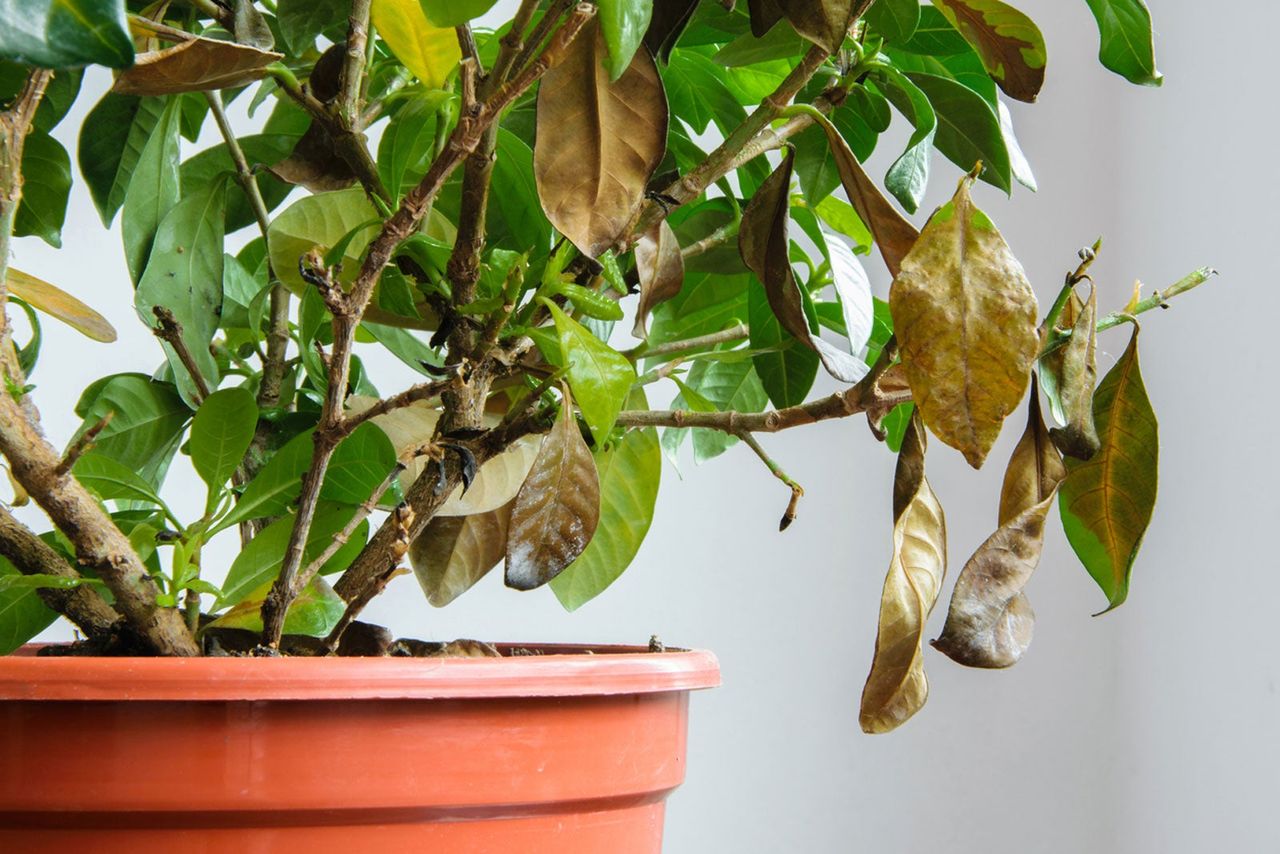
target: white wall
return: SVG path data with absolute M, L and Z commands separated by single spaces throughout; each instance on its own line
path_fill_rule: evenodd
M 1020 666 L 1003 673 L 969 672 L 930 652 L 931 701 L 924 711 L 894 735 L 871 738 L 858 732 L 857 703 L 871 654 L 880 586 L 888 559 L 892 458 L 857 420 L 805 428 L 764 441 L 808 491 L 798 523 L 783 536 L 775 531 L 785 492 L 742 447 L 680 478 L 667 469 L 654 528 L 635 565 L 612 589 L 576 614 L 564 615 L 549 592 L 515 594 L 493 577 L 442 612 L 428 608 L 411 579 L 401 579 L 367 614 L 408 636 L 642 642 L 655 632 L 669 643 L 712 648 L 722 659 L 725 686 L 694 698 L 689 781 L 670 803 L 667 850 L 673 854 L 721 852 L 1144 852 L 1255 851 L 1280 849 L 1280 825 L 1273 816 L 1280 748 L 1279 678 L 1270 623 L 1280 585 L 1269 537 L 1279 508 L 1270 483 L 1278 471 L 1270 451 L 1273 382 L 1262 375 L 1277 305 L 1274 262 L 1276 161 L 1267 154 L 1277 129 L 1266 61 L 1280 15 L 1272 5 L 1228 0 L 1207 7 L 1153 1 L 1165 88 L 1133 88 L 1097 67 L 1094 24 L 1084 3 L 1021 0 L 1047 33 L 1051 58 L 1047 85 L 1038 106 L 1014 108 L 1020 135 L 1040 181 L 1038 196 L 1019 189 L 1011 201 L 985 189 L 978 196 L 1022 259 L 1043 301 L 1052 298 L 1077 248 L 1104 234 L 1107 244 L 1095 270 L 1104 307 L 1122 305 L 1135 276 L 1158 287 L 1205 263 L 1223 271 L 1213 284 L 1144 319 L 1143 357 L 1150 394 L 1163 423 L 1162 496 L 1126 606 L 1095 620 L 1103 600 L 1055 529 L 1029 594 L 1039 616 L 1037 640 Z M 79 185 L 66 232 L 73 250 L 56 253 L 29 239 L 18 242 L 15 264 L 76 290 L 110 316 L 125 340 L 112 348 L 90 344 L 50 324 L 36 395 L 55 440 L 74 430 L 74 391 L 105 370 L 151 370 L 160 352 L 133 317 L 117 234 L 105 234 Z M 936 441 L 928 469 L 948 514 L 953 572 L 993 527 L 1001 467 L 1019 431 L 1010 427 L 981 474 Z M 949 194 L 958 173 L 938 157 L 931 205 Z M 1123 330 L 1104 339 L 1104 370 L 1125 345 Z M 193 477 L 183 471 L 173 491 L 197 503 Z M 875 163 L 882 172 L 894 143 L 887 140 Z

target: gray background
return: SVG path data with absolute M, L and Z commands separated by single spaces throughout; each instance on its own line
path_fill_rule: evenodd
M 1280 850 L 1274 802 L 1280 753 L 1280 701 L 1272 619 L 1280 582 L 1270 537 L 1277 518 L 1271 438 L 1273 382 L 1262 377 L 1277 309 L 1274 119 L 1269 56 L 1280 15 L 1273 4 L 1228 0 L 1209 5 L 1153 1 L 1164 89 L 1136 89 L 1097 66 L 1094 23 L 1084 2 L 1020 0 L 1046 33 L 1052 60 L 1039 105 L 1014 107 L 1020 137 L 1040 180 L 1037 196 L 1019 188 L 1011 201 L 985 187 L 978 197 L 1023 261 L 1043 302 L 1052 298 L 1077 249 L 1102 234 L 1108 242 L 1095 270 L 1104 310 L 1123 305 L 1135 277 L 1161 288 L 1197 266 L 1211 263 L 1223 272 L 1211 285 L 1146 318 L 1142 353 L 1151 398 L 1162 420 L 1162 494 L 1126 606 L 1102 618 L 1090 617 L 1105 604 L 1054 526 L 1029 594 L 1039 616 L 1037 639 L 1021 665 L 1005 673 L 971 672 L 930 651 L 931 700 L 923 712 L 892 736 L 867 737 L 857 728 L 857 702 L 870 659 L 880 587 L 888 560 L 892 455 L 870 440 L 862 420 L 822 424 L 764 440 L 808 492 L 798 523 L 783 536 L 775 528 L 785 492 L 741 446 L 703 468 L 666 469 L 654 530 L 634 565 L 612 589 L 576 614 L 565 615 L 548 591 L 517 595 L 491 577 L 444 612 L 428 608 L 412 579 L 401 579 L 367 614 L 405 634 L 427 637 L 642 642 L 655 632 L 670 643 L 713 649 L 721 659 L 725 686 L 694 698 L 688 782 L 670 802 L 667 850 L 673 854 L 794 851 L 1173 852 Z M 50 322 L 35 393 L 54 441 L 64 442 L 76 425 L 70 410 L 79 388 L 108 369 L 149 371 L 160 352 L 133 316 L 117 231 L 105 233 L 78 183 L 61 254 L 31 239 L 17 241 L 15 265 L 76 291 L 107 314 L 124 334 L 115 347 L 96 346 Z M 929 475 L 948 512 L 953 573 L 992 529 L 1001 470 L 1019 430 L 1009 428 L 981 474 L 935 441 Z M 181 464 L 170 482 L 178 504 L 194 511 L 203 492 Z M 106 80 L 98 77 L 58 133 L 73 151 L 74 128 Z M 937 157 L 930 209 L 953 189 L 958 172 Z M 901 140 L 901 119 L 872 164 L 880 175 Z M 1125 346 L 1125 331 L 1104 338 L 1103 370 Z M 388 362 L 384 390 L 410 379 Z M 883 294 L 886 273 L 872 260 L 872 277 Z M 234 543 L 226 540 L 214 552 L 229 560 Z

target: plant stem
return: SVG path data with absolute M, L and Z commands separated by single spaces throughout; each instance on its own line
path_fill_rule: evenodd
M 634 361 L 640 358 L 653 358 L 690 352 L 696 350 L 711 348 L 723 343 L 737 342 L 746 339 L 751 331 L 746 324 L 737 324 L 722 331 L 652 346 L 643 343 L 622 354 Z
M 804 496 L 804 489 L 783 470 L 766 452 L 752 433 L 745 431 L 738 434 L 739 438 L 751 448 L 776 478 L 790 488 L 792 494 L 786 509 L 780 521 L 779 530 L 784 531 L 795 521 L 798 502 Z
M 152 310 L 159 324 L 152 330 L 156 336 L 170 345 L 190 377 L 195 387 L 195 402 L 200 405 L 210 395 L 211 391 L 183 337 L 183 328 L 170 309 L 157 304 Z
M 352 0 L 348 23 L 348 33 L 345 45 L 344 63 L 341 71 L 339 95 L 335 107 L 338 124 L 348 133 L 360 130 L 361 94 L 365 73 L 371 4 L 372 0 Z

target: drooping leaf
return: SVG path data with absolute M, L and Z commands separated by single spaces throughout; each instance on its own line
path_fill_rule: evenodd
M 992 79 L 1011 97 L 1024 102 L 1034 102 L 1043 84 L 1047 58 L 1043 36 L 1033 21 L 1024 14 L 1000 0 L 934 0 L 934 4 L 976 50 Z
M 1034 192 L 1038 190 L 1037 182 L 1030 164 L 1016 136 L 1010 111 L 1003 100 L 997 100 L 997 113 L 1004 144 L 1009 157 L 1011 174 L 1014 180 Z
M 108 226 L 123 203 L 133 173 L 165 110 L 165 99 L 151 99 L 107 93 L 93 108 L 85 119 L 80 131 L 77 156 L 78 164 L 103 223 Z
M 285 183 L 304 187 L 314 193 L 345 189 L 357 181 L 357 174 L 338 151 L 331 133 L 320 122 L 313 122 L 303 136 L 297 139 L 287 157 L 271 165 L 269 173 Z
M 346 611 L 347 602 L 333 590 L 322 577 L 314 577 L 291 603 L 285 619 L 283 630 L 285 634 L 324 638 L 331 632 Z M 207 624 L 206 629 L 221 628 L 258 632 L 262 631 L 261 607 L 274 582 L 270 580 L 248 594 L 244 599 L 218 618 Z
M 634 368 L 627 359 L 603 342 L 553 304 L 548 303 L 554 322 L 567 369 L 566 376 L 585 421 L 595 441 L 600 444 L 606 439 L 636 378 Z
M 419 0 L 422 9 L 429 23 L 434 27 L 448 28 L 460 26 L 484 14 L 495 4 L 496 0 Z
M 240 464 L 253 438 L 258 418 L 258 408 L 253 394 L 244 388 L 228 388 L 214 392 L 202 403 L 193 420 L 189 446 L 193 465 L 199 475 L 210 488 L 216 490 L 226 483 Z
M 837 348 L 812 332 L 790 264 L 790 242 L 788 234 L 790 214 L 790 189 L 794 160 L 794 149 L 789 149 L 781 164 L 756 192 L 743 212 L 739 233 L 739 248 L 743 261 L 763 283 L 770 305 L 784 330 L 817 353 L 828 372 L 842 382 L 857 382 L 866 372 L 866 366 L 856 357 Z
M 897 277 L 903 260 L 919 237 L 919 233 L 911 223 L 903 217 L 881 193 L 876 185 L 865 172 L 845 141 L 833 124 L 823 119 L 820 123 L 827 136 L 843 186 L 859 217 L 870 229 L 891 276 Z
M 943 633 L 931 645 L 958 662 L 970 667 L 1001 668 L 1015 665 L 1031 643 L 1034 627 L 1034 613 L 1023 590 L 1040 561 L 1044 538 L 1046 517 L 1066 470 L 1041 417 L 1038 392 L 1034 387 L 1030 399 L 1027 429 L 1013 453 L 1004 477 L 997 531 L 979 547 L 958 576 Z
M 860 725 L 864 732 L 876 734 L 894 730 L 922 708 L 928 696 L 928 682 L 924 671 L 922 643 L 927 620 L 937 600 L 946 570 L 946 534 L 943 510 L 924 475 L 925 436 L 917 418 L 909 425 L 898 460 L 894 486 L 894 523 L 892 556 L 882 593 L 874 658 L 861 698 Z
M 444 607 L 469 589 L 503 559 L 506 552 L 513 502 L 495 510 L 474 515 L 433 518 L 410 547 L 409 557 L 416 576 L 429 602 L 436 607 Z
M 647 334 L 647 320 L 653 308 L 677 295 L 683 286 L 684 278 L 684 266 L 681 248 L 673 231 L 665 219 L 640 238 L 635 250 L 636 265 L 640 286 L 640 297 L 633 336 L 644 338 Z
M 627 71 L 643 40 L 650 23 L 653 9 L 653 0 L 598 0 L 598 20 L 608 54 L 607 66 L 610 79 L 615 81 Z
M 596 453 L 595 459 L 600 481 L 600 523 L 591 542 L 581 556 L 551 581 L 551 588 L 564 608 L 571 612 L 599 595 L 625 571 L 634 559 L 651 525 L 658 492 L 661 469 L 661 453 L 656 432 L 652 429 L 630 430 L 619 443 Z
M 116 340 L 116 331 L 104 317 L 71 294 L 43 280 L 9 266 L 7 276 L 7 282 L 10 294 L 23 300 L 35 308 L 60 320 L 93 340 L 110 343 Z
M 233 18 L 232 31 L 235 41 L 268 51 L 274 47 L 275 38 L 265 17 L 257 8 L 252 0 L 234 0 L 233 5 Z
M 656 65 L 646 51 L 637 52 L 624 74 L 611 82 L 606 69 L 604 39 L 598 26 L 588 25 L 576 39 L 564 60 L 545 75 L 539 87 L 534 172 L 541 204 L 552 224 L 586 255 L 595 258 L 611 247 L 625 229 L 643 198 L 647 183 L 661 161 L 666 142 L 668 109 Z
M 1132 568 L 1154 510 L 1158 477 L 1158 425 L 1141 376 L 1137 349 L 1138 331 L 1136 326 L 1126 351 L 1100 383 L 1094 396 L 1093 411 L 1102 448 L 1088 462 L 1067 458 L 1068 475 L 1060 490 L 1060 509 L 1067 538 L 1087 570 L 1108 598 L 1110 610 L 1122 604 L 1127 597 Z
M 1007 415 L 1021 402 L 1038 349 L 1035 296 L 1022 268 L 990 219 L 973 202 L 970 195 L 971 177 L 964 178 L 952 200 L 933 214 L 893 284 L 889 295 L 894 327 L 913 396 L 926 424 L 941 440 L 962 452 L 973 467 L 981 467 Z
M 884 36 L 891 43 L 900 44 L 910 39 L 915 32 L 920 22 L 921 14 L 920 0 L 875 0 L 867 10 L 864 17 L 871 27 Z
M 163 49 L 139 54 L 134 65 L 117 77 L 112 91 L 118 94 L 152 96 L 223 89 L 246 85 L 265 76 L 269 65 L 284 58 L 282 54 L 235 42 L 196 37 Z
M 645 46 L 657 59 L 669 63 L 672 51 L 693 16 L 698 4 L 698 0 L 653 0 L 651 18 L 643 40 Z
M 873 300 L 869 278 L 850 247 L 838 236 L 826 234 L 826 243 L 831 268 L 833 287 L 839 299 L 845 335 L 852 353 L 857 355 L 865 350 L 871 338 L 873 323 Z
M 28 587 L 13 586 L 0 589 L 0 655 L 8 655 L 29 641 L 54 622 L 59 617 L 57 613 L 44 604 L 36 589 Z M 0 555 L 0 579 L 19 577 L 22 573 L 6 558 Z
M 527 478 L 516 497 L 512 512 L 506 549 L 505 583 L 514 589 L 529 590 L 545 584 L 561 572 L 582 554 L 594 536 L 600 517 L 600 483 L 594 459 L 577 425 L 570 400 L 566 397 L 555 425 L 547 435 Z
M 1053 415 L 1064 426 L 1050 431 L 1054 442 L 1065 455 L 1087 461 L 1099 450 L 1100 442 L 1093 418 L 1093 399 L 1097 378 L 1096 355 L 1096 288 L 1092 288 L 1088 303 L 1083 301 L 1073 292 L 1067 302 L 1057 325 L 1059 330 L 1071 332 L 1071 336 L 1062 347 L 1048 354 L 1040 360 L 1040 372 Z
M 1157 70 L 1154 52 L 1154 41 L 1151 16 L 1143 0 L 1086 0 L 1096 19 L 1101 39 L 1099 58 L 1104 66 L 1137 85 L 1161 86 L 1164 76 Z
M 850 24 L 854 3 L 850 0 L 776 0 L 777 4 L 798 33 L 830 53 L 835 53 L 843 42 Z
M 131 174 L 125 180 L 122 202 L 121 230 L 130 277 L 135 284 L 140 280 L 149 257 L 156 232 L 163 218 L 180 198 L 179 157 L 179 132 L 180 112 L 178 99 L 168 99 L 165 107 L 149 134 Z
M 435 27 L 429 23 L 418 0 L 372 0 L 371 17 L 374 26 L 398 60 L 428 88 L 440 89 L 461 59 L 461 52 L 453 27 Z
M 880 70 L 889 95 L 899 110 L 903 111 L 915 128 L 902 155 L 893 163 L 886 175 L 885 187 L 910 214 L 918 209 L 928 184 L 931 152 L 937 128 L 937 117 L 927 95 L 907 76 L 892 68 L 885 68 Z
M 65 218 L 72 179 L 69 155 L 61 143 L 43 131 L 34 130 L 27 134 L 22 156 L 23 190 L 13 227 L 14 236 L 37 236 L 56 249 L 61 247 L 61 234 Z
M 3 25 L 0 29 L 0 58 L 48 68 L 67 68 L 99 63 L 114 68 L 127 68 L 134 61 L 134 48 L 127 21 L 124 0 L 7 0 L 2 12 Z

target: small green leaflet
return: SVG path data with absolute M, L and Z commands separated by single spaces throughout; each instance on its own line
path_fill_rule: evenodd
M 1137 85 L 1161 86 L 1164 76 L 1157 70 L 1154 52 L 1154 41 L 1150 12 L 1141 0 L 1086 0 L 1097 21 L 1101 42 L 1099 58 L 1104 66 Z
M 888 66 L 879 69 L 889 94 L 901 96 L 891 99 L 916 128 L 903 153 L 891 166 L 886 176 L 885 187 L 903 206 L 911 214 L 918 210 L 928 184 L 931 152 L 937 128 L 937 118 L 926 94 L 901 72 Z
M 253 394 L 242 388 L 228 388 L 213 393 L 202 403 L 193 420 L 190 437 L 190 451 L 194 468 L 210 489 L 215 492 L 227 482 L 240 464 L 253 438 L 258 418 L 258 409 Z

